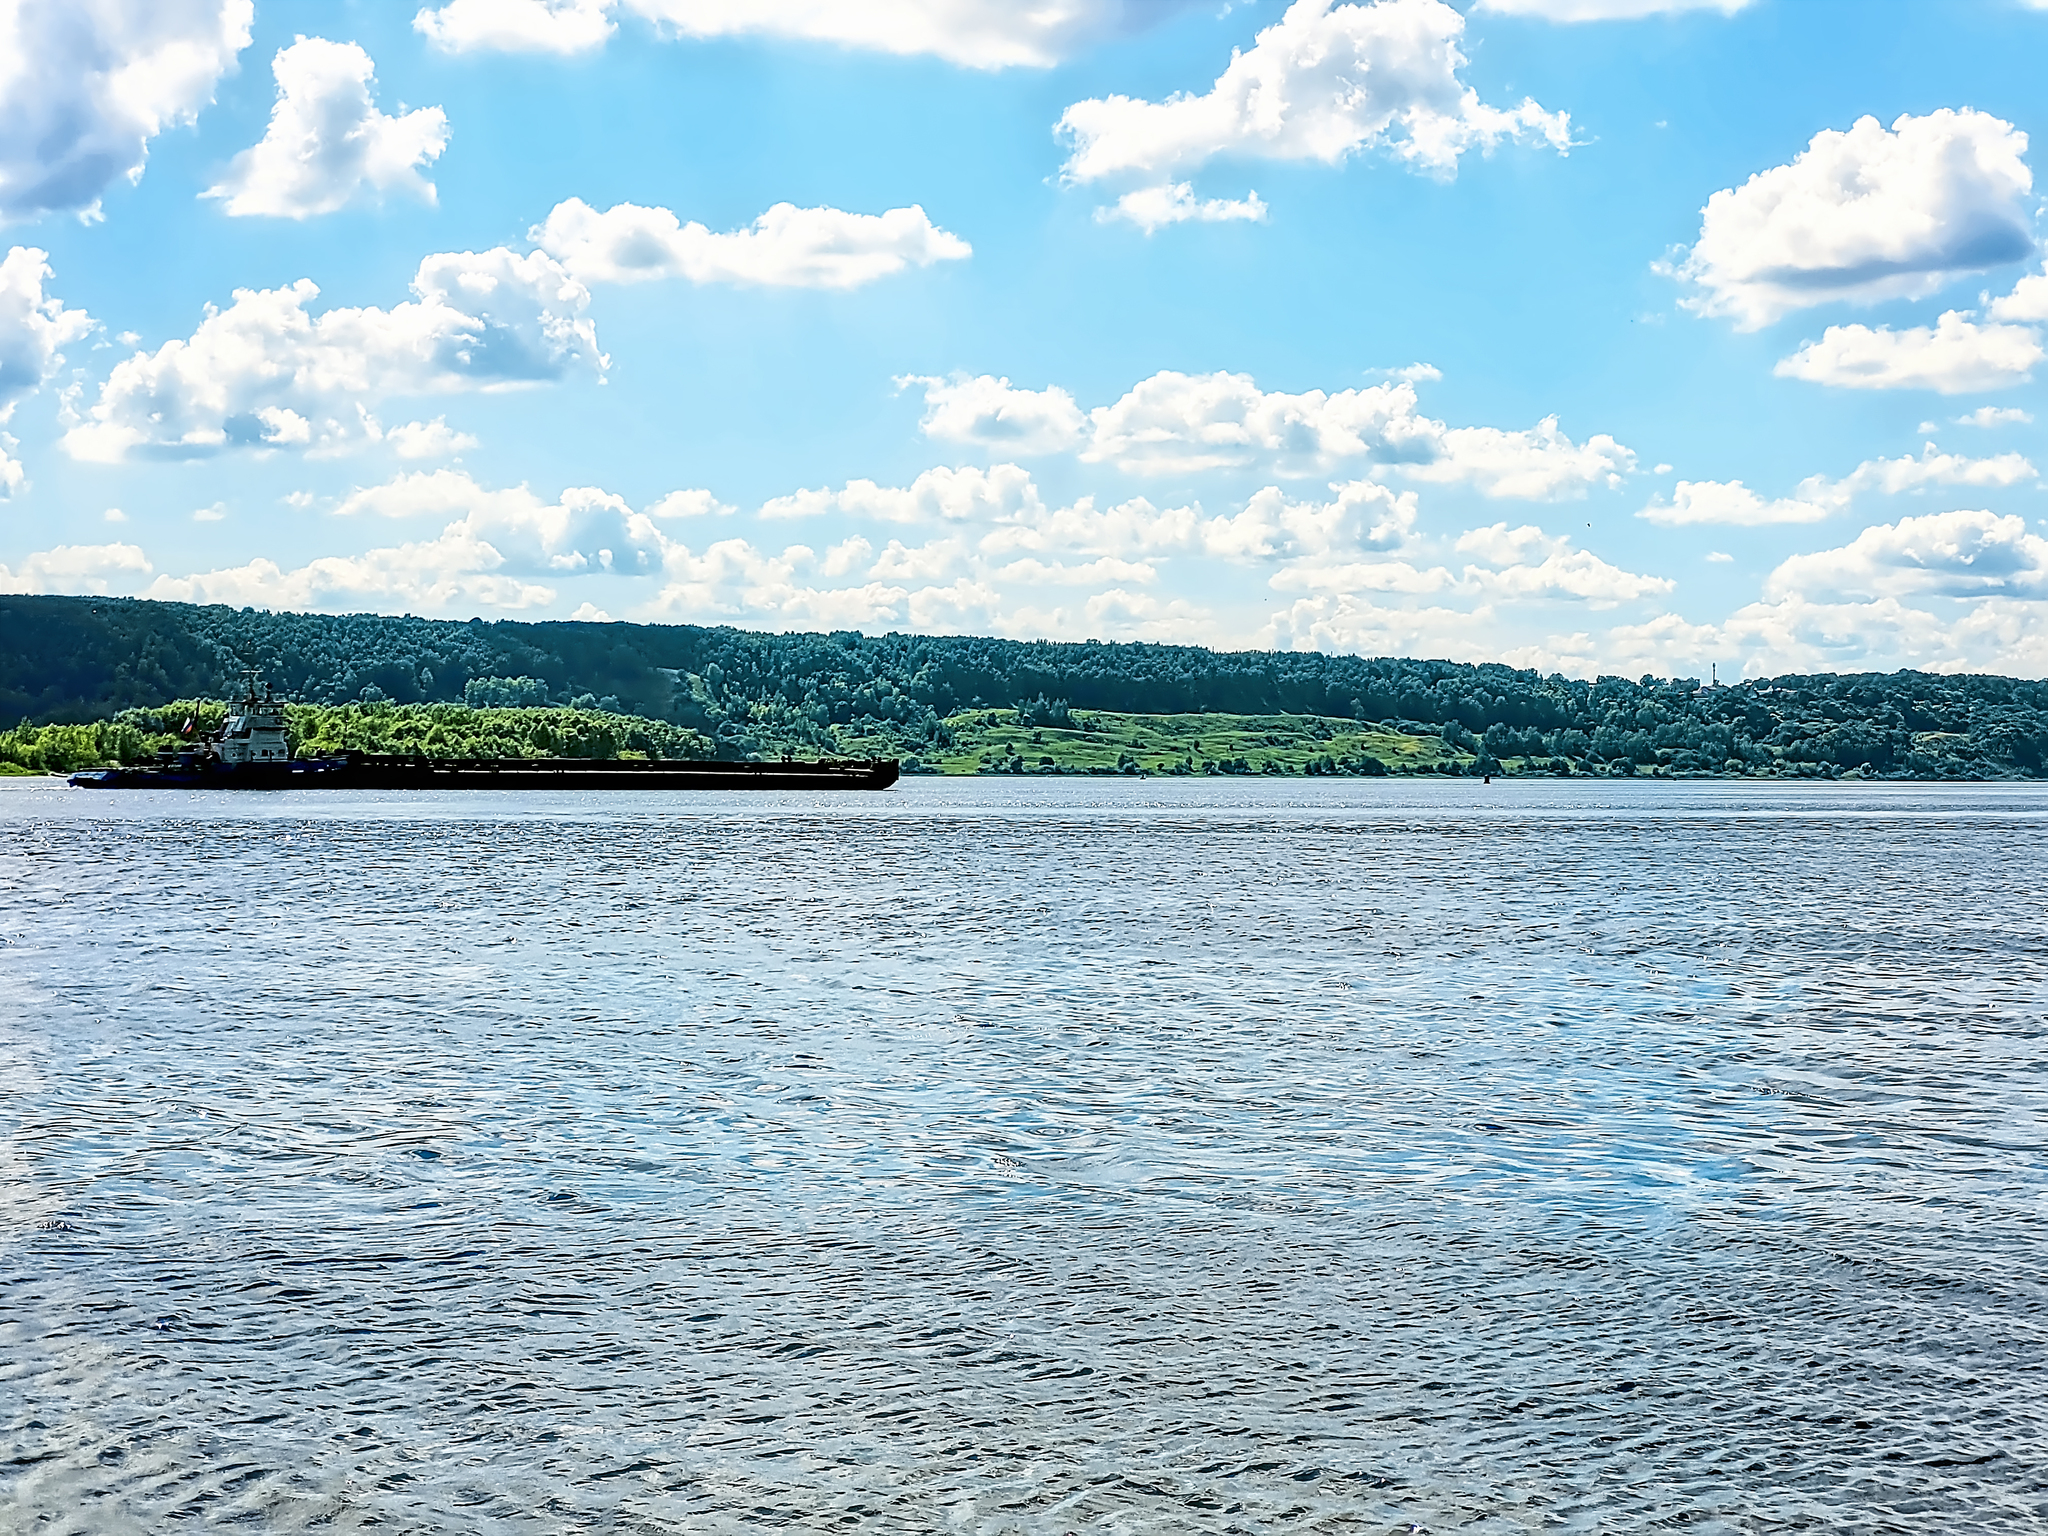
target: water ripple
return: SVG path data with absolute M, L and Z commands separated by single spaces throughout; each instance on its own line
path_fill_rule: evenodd
M 2048 1529 L 2048 1295 L 2038 1258 L 2048 1206 L 2048 932 L 2036 842 L 2048 795 L 2029 786 L 1190 784 L 911 782 L 886 796 L 85 796 L 28 783 L 0 795 L 0 1474 L 0 1529 L 98 1533 L 199 1525 L 401 1531 L 1347 1531 Z

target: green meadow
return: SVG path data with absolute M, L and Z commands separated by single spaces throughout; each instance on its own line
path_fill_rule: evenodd
M 1339 774 L 1344 775 L 1460 771 L 1475 755 L 1450 747 L 1438 734 L 1412 735 L 1348 718 L 1285 714 L 1138 714 L 1085 710 L 1065 712 L 1065 724 L 1035 723 L 1018 710 L 965 710 L 946 717 L 931 749 L 916 759 L 921 770 L 947 773 Z M 869 738 L 841 728 L 839 749 L 851 756 L 897 755 L 900 749 L 880 737 Z

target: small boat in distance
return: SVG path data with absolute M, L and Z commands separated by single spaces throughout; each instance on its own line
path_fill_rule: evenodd
M 160 751 L 152 763 L 75 772 L 67 781 L 74 787 L 94 789 L 153 788 L 259 790 L 314 789 L 439 790 L 452 789 L 644 790 L 819 789 L 886 789 L 898 781 L 900 767 L 895 759 L 758 762 L 563 758 L 442 758 L 347 751 L 323 758 L 293 759 L 290 753 L 284 704 L 249 674 L 244 697 L 232 706 L 221 730 Z

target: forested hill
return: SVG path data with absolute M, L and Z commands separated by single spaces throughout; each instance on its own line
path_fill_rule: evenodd
M 1794 763 L 1943 777 L 2042 776 L 2048 748 L 2048 682 L 1923 674 L 1787 677 L 1703 690 L 1695 679 L 1585 682 L 1493 665 L 1135 644 L 1019 642 L 981 638 L 758 633 L 718 627 L 309 615 L 112 599 L 0 596 L 0 720 L 87 721 L 180 698 L 225 696 L 243 667 L 255 667 L 278 691 L 310 703 L 460 701 L 478 705 L 582 705 L 667 721 L 703 732 L 730 756 L 807 746 L 840 751 L 856 740 L 910 754 L 946 738 L 946 718 L 972 708 L 1018 710 L 1023 720 L 1051 724 L 1068 709 L 1339 717 L 1431 731 L 1487 758 L 1554 759 L 1561 765 L 1635 762 L 1694 772 L 1765 771 Z

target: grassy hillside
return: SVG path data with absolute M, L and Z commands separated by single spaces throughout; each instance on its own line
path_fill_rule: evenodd
M 1439 735 L 1408 735 L 1340 717 L 1208 714 L 1154 715 L 1074 710 L 1065 725 L 1031 724 L 1013 711 L 967 711 L 944 722 L 952 743 L 917 760 L 919 768 L 946 773 L 1089 773 L 1214 774 L 1218 773 L 1365 774 L 1456 771 L 1474 762 L 1475 754 L 1449 746 Z M 849 755 L 882 755 L 888 746 L 883 738 L 845 734 Z

